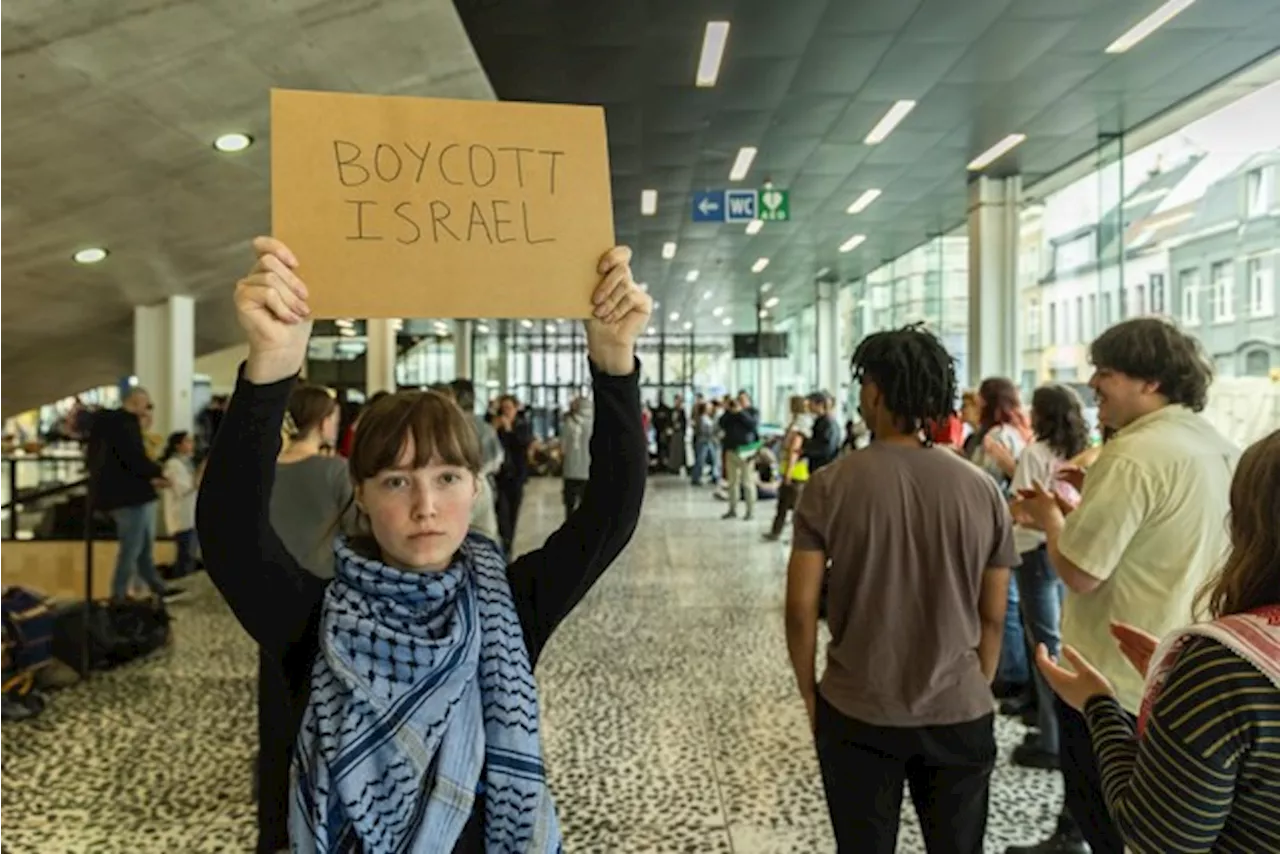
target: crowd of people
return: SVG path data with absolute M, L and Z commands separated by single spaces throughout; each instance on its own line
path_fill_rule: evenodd
M 1140 318 L 1114 325 L 1090 345 L 1102 443 L 1093 441 L 1079 394 L 1063 384 L 1038 387 L 1025 408 L 1015 383 L 995 376 L 960 394 L 951 355 L 920 325 L 871 334 L 851 359 L 866 439 L 837 421 L 828 393 L 792 397 L 782 434 L 767 440 L 749 394 L 642 408 L 634 348 L 651 303 L 631 279 L 626 249 L 604 257 L 595 319 L 587 324 L 593 392 L 569 405 L 553 455 L 563 482 L 564 524 L 543 546 L 516 559 L 512 548 L 526 480 L 546 455 L 517 399 L 504 395 L 480 413 L 471 381 L 374 395 L 343 430 L 341 406 L 327 389 L 297 383 L 310 325 L 296 258 L 267 238 L 235 298 L 251 352 L 201 465 L 200 436 L 173 433 L 161 454 L 149 455 L 142 435 L 151 404 L 143 388 L 95 419 L 89 445 L 99 503 L 115 517 L 121 544 L 113 595 L 126 597 L 135 575 L 157 596 L 172 595 L 150 561 L 157 498 L 187 569 L 200 548 L 212 579 L 259 646 L 258 851 L 555 850 L 560 838 L 542 763 L 533 667 L 551 634 L 629 541 L 652 470 L 687 475 L 692 485 L 714 484 L 729 506 L 724 519 L 751 519 L 759 497 L 773 495 L 775 515 L 761 536 L 777 541 L 794 518 L 786 585 L 786 643 L 814 739 L 832 825 L 841 852 L 894 852 L 904 785 L 909 788 L 930 854 L 982 852 L 999 713 L 1023 715 L 1031 731 L 1012 761 L 1063 777 L 1065 797 L 1053 837 L 1010 847 L 1006 854 L 1280 851 L 1280 568 L 1280 431 L 1241 452 L 1200 416 L 1213 374 L 1196 341 L 1162 319 Z M 819 620 L 831 628 L 820 680 L 817 665 Z

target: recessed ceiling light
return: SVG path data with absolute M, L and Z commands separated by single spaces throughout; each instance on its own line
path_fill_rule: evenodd
M 355 335 L 355 331 L 348 327 L 340 327 L 339 330 L 339 335 L 347 337 L 352 337 Z
M 830 267 L 823 267 L 817 272 L 817 276 L 821 277 L 825 276 L 830 273 Z
M 490 334 L 490 329 L 487 325 L 483 324 L 479 324 L 476 328 L 477 331 L 482 334 Z
M 715 307 L 712 312 L 714 317 L 720 317 L 724 312 L 724 307 Z
M 851 251 L 861 244 L 866 240 L 866 236 L 862 234 L 857 234 L 852 236 L 838 247 L 840 252 L 845 253 Z
M 706 26 L 695 81 L 697 87 L 710 87 L 715 85 L 726 46 L 730 23 L 726 21 L 709 21 Z
M 768 258 L 763 257 L 756 260 L 753 264 L 751 270 L 755 273 L 760 273 L 768 266 L 769 262 Z
M 245 133 L 229 133 L 218 136 L 214 142 L 215 149 L 224 153 L 233 153 L 242 151 L 251 146 L 253 139 Z
M 652 327 L 648 327 L 647 332 L 648 335 L 654 335 L 656 334 L 656 330 L 655 328 L 651 326 Z
M 337 326 L 342 327 L 352 327 L 354 324 L 352 319 L 348 318 L 338 318 L 334 321 Z
M 781 300 L 777 297 L 772 297 L 765 302 L 765 307 L 772 308 L 778 305 Z
M 94 264 L 100 262 L 106 258 L 108 254 L 107 250 L 97 247 L 90 247 L 76 251 L 73 256 L 74 261 L 81 264 Z
M 552 324 L 547 324 L 545 328 L 546 332 L 550 334 L 554 334 L 558 331 L 556 325 Z
M 760 290 L 762 293 L 767 292 L 772 288 L 772 284 L 767 282 L 761 285 Z
M 885 115 L 873 128 L 864 140 L 865 144 L 872 145 L 882 142 L 905 117 L 917 106 L 915 100 L 899 100 L 891 107 Z
M 656 214 L 657 205 L 657 191 L 653 189 L 644 189 L 641 195 L 641 214 L 647 216 Z
M 847 209 L 847 214 L 857 214 L 864 210 L 881 195 L 882 191 L 878 189 L 868 189 L 861 194 Z
M 679 312 L 671 312 L 669 317 L 672 322 L 675 322 L 679 320 L 680 316 Z
M 1191 5 L 1195 0 L 1169 0 L 1151 13 L 1105 48 L 1105 53 L 1116 54 L 1126 52 Z
M 992 146 L 968 164 L 967 169 L 971 171 L 977 171 L 983 169 L 1026 140 L 1026 134 L 1015 133 L 1007 136 Z
M 521 321 L 522 327 L 526 329 L 532 329 L 533 325 L 532 321 L 526 319 Z
M 768 317 L 768 311 L 762 308 L 758 313 L 758 317 L 762 319 Z
M 729 176 L 729 181 L 740 181 L 745 178 L 757 153 L 757 148 L 749 146 L 745 146 L 740 149 L 737 155 Z
M 763 228 L 763 220 L 755 219 L 748 223 L 745 230 L 747 235 L 755 235 Z
M 687 272 L 686 277 L 686 281 L 690 283 L 696 282 L 699 277 L 699 272 L 696 268 Z
M 726 326 L 730 326 L 732 323 L 732 319 L 726 316 L 722 321 L 722 325 Z
M 704 292 L 703 297 L 704 300 L 708 300 L 712 298 L 713 294 L 713 290 L 708 290 Z
M 657 301 L 655 301 L 653 307 L 655 311 L 661 308 L 661 303 Z
M 683 325 L 683 330 L 688 331 L 693 328 L 693 322 L 686 321 Z
M 647 283 L 642 282 L 637 285 L 643 292 L 648 292 L 649 287 Z
M 668 241 L 664 243 L 662 250 L 662 257 L 669 260 L 675 257 L 677 247 L 677 243 Z

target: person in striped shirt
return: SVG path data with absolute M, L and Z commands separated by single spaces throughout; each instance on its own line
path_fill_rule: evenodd
M 1073 670 L 1064 669 L 1051 659 L 1043 644 L 1037 650 L 1037 664 L 1062 701 L 1086 715 L 1109 812 L 1129 851 L 1139 854 L 1174 854 L 1178 852 L 1280 852 L 1280 500 L 1280 430 L 1249 447 L 1241 459 L 1230 488 L 1230 553 L 1221 571 L 1199 592 L 1196 611 L 1205 605 L 1212 620 L 1175 631 L 1162 642 L 1134 627 L 1115 623 L 1111 629 L 1122 654 L 1147 678 L 1137 726 L 1122 708 L 1109 681 L 1070 646 L 1063 650 Z

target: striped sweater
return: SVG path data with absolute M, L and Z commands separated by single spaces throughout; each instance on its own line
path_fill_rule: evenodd
M 1215 640 L 1198 636 L 1185 645 L 1152 709 L 1144 738 L 1137 740 L 1133 723 L 1113 697 L 1094 697 L 1085 708 L 1109 809 L 1130 851 L 1140 854 L 1176 854 L 1180 852 L 1227 852 L 1237 854 L 1280 852 L 1280 690 L 1251 664 Z

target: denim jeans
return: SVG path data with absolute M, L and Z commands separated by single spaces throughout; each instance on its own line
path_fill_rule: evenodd
M 693 485 L 700 485 L 704 474 L 711 479 L 713 484 L 719 480 L 719 471 L 718 458 L 715 443 L 704 440 L 695 440 L 694 447 L 694 458 L 691 470 L 691 478 Z
M 196 540 L 196 530 L 193 528 L 173 533 L 173 538 L 177 547 L 177 555 L 174 570 L 173 577 L 180 578 L 190 574 L 195 570 Z
M 154 565 L 153 552 L 156 525 L 155 516 L 156 501 L 144 504 L 112 510 L 111 514 L 116 526 L 119 545 L 112 585 L 112 595 L 115 600 L 126 599 L 135 569 L 150 589 L 158 596 L 163 595 L 166 589 Z
M 1016 572 L 1021 602 L 1022 618 L 1032 646 L 1043 643 L 1051 656 L 1058 656 L 1061 644 L 1061 617 L 1065 586 L 1050 563 L 1045 546 L 1022 554 L 1022 561 Z M 1057 754 L 1059 747 L 1059 733 L 1058 720 L 1054 708 L 1054 693 L 1037 669 L 1033 664 L 1032 669 L 1038 707 L 1037 724 L 1040 732 L 1039 743 L 1042 750 Z
M 1030 678 L 1027 651 L 1020 613 L 1020 594 L 1017 578 L 1011 578 L 1009 584 L 1006 614 L 997 676 L 1000 681 L 1008 685 L 1019 685 L 1027 683 Z

